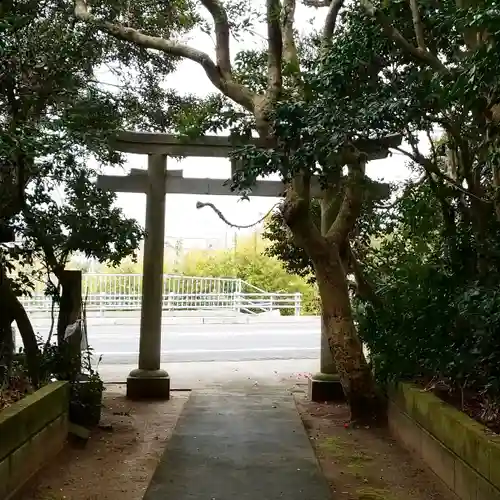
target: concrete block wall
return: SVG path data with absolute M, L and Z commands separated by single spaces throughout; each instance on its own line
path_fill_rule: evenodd
M 401 384 L 391 392 L 388 415 L 391 432 L 405 447 L 419 456 L 428 466 L 455 494 L 460 500 L 500 500 L 500 436 L 494 434 L 485 427 L 474 421 L 466 415 L 445 403 L 434 395 L 411 384 Z
M 67 438 L 68 430 L 69 387 L 66 382 L 56 382 L 48 385 L 0 412 L 0 500 L 11 500 L 36 472 L 62 449 Z

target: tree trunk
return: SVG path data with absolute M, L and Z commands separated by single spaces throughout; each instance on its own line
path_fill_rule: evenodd
M 326 192 L 324 197 L 320 201 L 320 228 L 322 236 L 325 236 L 337 217 L 341 202 L 341 197 L 339 194 L 339 179 L 335 179 L 335 184 Z M 322 317 L 321 328 L 321 341 L 320 364 L 320 372 L 325 374 L 338 375 L 338 371 L 331 350 L 329 340 L 328 328 Z M 338 174 L 340 177 L 340 168 Z
M 322 318 L 330 350 L 344 391 L 351 410 L 351 419 L 356 422 L 373 422 L 384 418 L 384 409 L 378 396 L 373 375 L 364 356 L 362 346 L 354 324 L 345 269 L 342 262 L 340 251 L 341 245 L 349 238 L 349 231 L 353 226 L 360 209 L 362 194 L 357 177 L 363 174 L 362 165 L 355 165 L 351 172 L 350 183 L 344 195 L 341 207 L 336 219 L 326 235 L 321 232 L 310 218 L 310 201 L 308 177 L 297 175 L 289 186 L 285 202 L 282 207 L 283 218 L 293 234 L 295 243 L 306 251 L 313 264 L 322 303 Z
M 360 423 L 378 421 L 384 417 L 384 410 L 381 399 L 377 393 L 375 381 L 364 355 L 362 345 L 357 333 L 353 318 L 346 277 L 337 251 L 333 247 L 328 256 L 324 255 L 322 259 L 314 262 L 316 276 L 322 302 L 322 317 L 329 345 L 351 412 L 351 420 Z
M 14 352 L 14 333 L 11 325 L 5 316 L 0 316 L 0 385 L 6 383 L 9 378 L 11 371 Z
M 5 277 L 4 270 L 0 268 L 0 303 L 2 319 L 2 323 L 4 323 L 3 318 L 6 318 L 5 324 L 10 324 L 15 321 L 19 330 L 23 342 L 29 374 L 32 384 L 38 388 L 40 374 L 39 369 L 40 357 L 40 353 L 35 333 L 28 316 L 23 306 L 11 287 L 9 279 Z

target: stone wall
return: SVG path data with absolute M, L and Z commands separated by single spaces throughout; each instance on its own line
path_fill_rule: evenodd
M 68 432 L 69 386 L 66 382 L 53 382 L 0 412 L 0 499 L 7 500 L 13 497 L 19 490 L 43 465 L 60 451 L 66 440 Z
M 443 482 L 462 500 L 500 500 L 500 437 L 429 392 L 411 384 L 402 383 L 391 391 L 389 406 L 389 425 L 396 438 L 409 450 L 416 453 Z

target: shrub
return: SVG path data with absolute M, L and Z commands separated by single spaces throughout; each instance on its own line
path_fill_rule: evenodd
M 500 395 L 500 279 L 493 266 L 487 274 L 482 274 L 467 261 L 474 247 L 469 234 L 459 224 L 453 240 L 445 231 L 436 206 L 427 188 L 412 188 L 406 192 L 393 219 L 393 232 L 373 252 L 367 266 L 377 287 L 381 305 L 357 302 L 356 312 L 362 338 L 369 348 L 374 368 L 380 380 L 419 379 L 444 382 L 450 390 L 469 391 L 496 400 Z M 489 247 L 491 253 L 488 257 L 493 263 L 499 239 L 492 231 Z

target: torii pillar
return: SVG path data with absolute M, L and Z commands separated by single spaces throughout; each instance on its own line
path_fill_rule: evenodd
M 145 226 L 146 234 L 144 242 L 142 294 L 140 325 L 140 338 L 138 368 L 131 371 L 127 379 L 127 397 L 133 399 L 170 399 L 170 378 L 167 372 L 160 369 L 163 277 L 164 251 L 165 216 L 166 172 L 166 162 L 167 156 L 163 154 L 148 154 L 148 161 L 146 192 L 146 217 Z
M 329 345 L 326 328 L 321 316 L 321 338 L 320 361 L 320 371 L 312 376 L 308 381 L 308 397 L 311 401 L 320 402 L 345 401 L 345 396 Z M 325 235 L 333 223 L 337 213 L 329 210 L 332 200 L 327 191 L 326 196 L 320 200 L 321 206 L 321 233 Z

